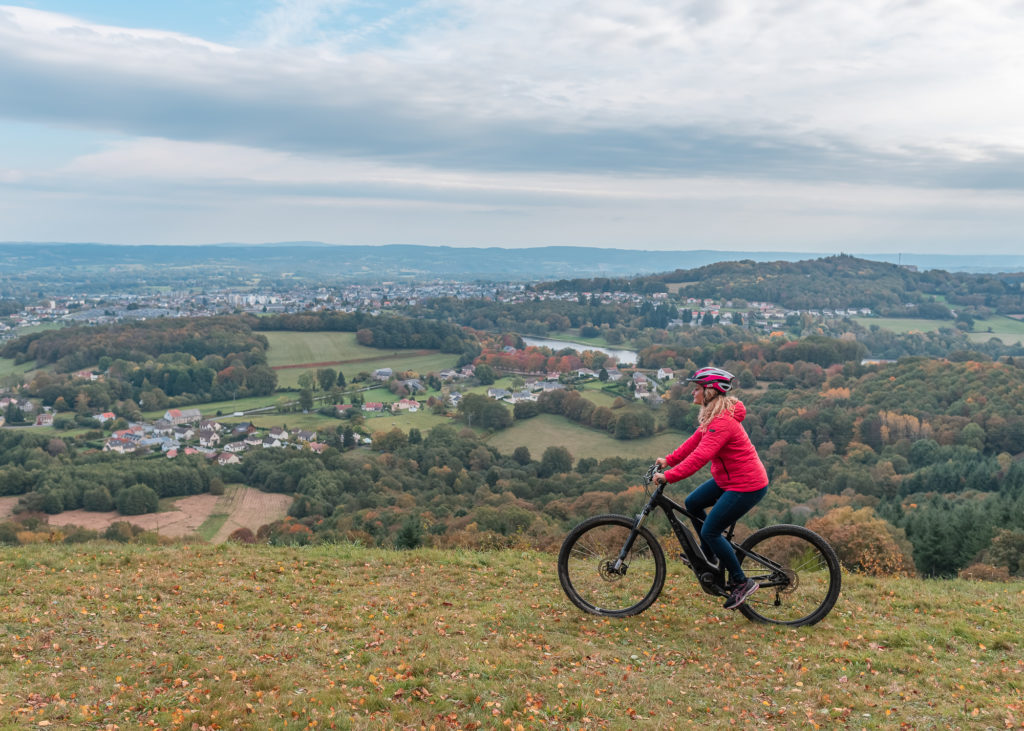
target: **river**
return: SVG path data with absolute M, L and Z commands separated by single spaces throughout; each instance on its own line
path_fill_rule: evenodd
M 622 349 L 614 349 L 560 340 L 545 338 L 529 337 L 525 336 L 521 338 L 527 346 L 547 347 L 556 351 L 566 348 L 570 348 L 578 352 L 588 350 L 601 352 L 613 357 L 619 365 L 628 365 L 637 363 L 638 354 L 634 351 Z

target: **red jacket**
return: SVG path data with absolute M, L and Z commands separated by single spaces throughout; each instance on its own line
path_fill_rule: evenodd
M 731 415 L 727 410 L 712 420 L 706 429 L 699 429 L 677 449 L 665 458 L 671 468 L 664 472 L 668 482 L 676 482 L 694 474 L 710 461 L 712 477 L 721 489 L 741 492 L 755 491 L 768 486 L 767 473 L 741 423 L 746 415 L 745 406 L 739 401 Z

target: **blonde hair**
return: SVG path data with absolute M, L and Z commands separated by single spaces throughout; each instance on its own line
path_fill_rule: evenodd
M 705 388 L 704 393 L 705 402 L 701 408 L 698 417 L 698 428 L 703 430 L 707 429 L 712 420 L 726 412 L 733 413 L 737 404 L 739 403 L 739 399 L 734 396 L 720 394 L 717 390 L 710 388 Z M 709 394 L 715 395 L 710 401 L 706 400 Z

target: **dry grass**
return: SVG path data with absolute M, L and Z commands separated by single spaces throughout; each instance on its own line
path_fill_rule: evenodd
M 126 516 L 115 511 L 97 512 L 78 509 L 48 516 L 47 523 L 53 526 L 75 526 L 101 532 L 115 522 L 128 522 L 160 536 L 175 538 L 203 535 L 209 521 L 217 516 L 222 517 L 215 529 L 207 533 L 211 543 L 222 543 L 235 530 L 245 527 L 255 532 L 261 526 L 285 517 L 293 499 L 290 495 L 270 493 L 239 485 L 231 485 L 224 495 L 217 496 L 208 493 L 166 500 L 167 507 L 160 512 Z M 0 498 L 0 518 L 9 516 L 18 498 Z
M 612 621 L 581 614 L 562 597 L 555 574 L 554 556 L 530 552 L 392 552 L 348 546 L 281 548 L 261 546 L 147 546 L 100 543 L 0 549 L 0 591 L 5 631 L 0 648 L 0 725 L 96 728 L 526 728 L 912 728 L 1017 727 L 1024 721 L 1024 661 L 1022 653 L 1024 585 L 849 578 L 834 613 L 816 627 L 791 630 L 751 624 L 699 592 L 693 580 L 673 570 L 665 595 L 641 617 Z

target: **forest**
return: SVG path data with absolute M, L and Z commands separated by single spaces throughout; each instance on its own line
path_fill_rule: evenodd
M 463 354 L 467 363 L 480 351 L 474 337 L 451 325 L 419 319 L 339 313 L 318 313 L 303 315 L 252 316 L 242 315 L 202 318 L 165 318 L 103 326 L 75 326 L 39 332 L 9 341 L 0 350 L 0 357 L 11 358 L 16 364 L 32 361 L 40 368 L 22 392 L 59 412 L 75 412 L 83 400 L 94 411 L 110 410 L 128 420 L 139 419 L 145 411 L 272 394 L 277 387 L 277 375 L 266 363 L 267 339 L 260 331 L 282 330 L 355 332 L 361 344 L 381 349 L 424 348 Z M 93 369 L 106 375 L 102 380 L 84 382 L 76 373 Z
M 572 279 L 538 284 L 533 287 L 538 291 L 581 292 L 629 291 L 645 293 L 669 291 L 671 285 L 683 284 L 682 291 L 689 297 L 771 302 L 790 309 L 817 309 L 843 307 L 868 307 L 883 315 L 899 315 L 953 320 L 949 305 L 975 312 L 1019 313 L 1024 311 L 1024 273 L 978 274 L 929 270 L 921 272 L 895 265 L 840 255 L 798 262 L 777 261 L 773 262 L 719 262 L 692 270 L 681 270 L 629 279 Z
M 628 387 L 578 382 L 569 372 L 582 365 L 599 369 L 610 364 L 602 353 L 527 349 L 518 337 L 533 324 L 556 331 L 592 328 L 606 336 L 614 332 L 639 353 L 641 370 L 719 365 L 735 373 L 749 414 L 744 424 L 770 473 L 772 490 L 740 531 L 780 521 L 810 525 L 834 542 L 847 566 L 867 572 L 949 576 L 967 571 L 992 577 L 1020 575 L 1024 566 L 1024 351 L 998 342 L 971 344 L 955 326 L 930 333 L 899 334 L 854 323 L 795 320 L 788 332 L 765 336 L 727 321 L 666 330 L 665 318 L 685 308 L 681 301 L 606 304 L 583 294 L 573 298 L 506 303 L 447 298 L 424 302 L 416 315 L 315 312 L 281 316 L 176 319 L 98 328 L 70 327 L 11 341 L 1 355 L 52 367 L 37 371 L 21 394 L 73 415 L 76 401 L 109 408 L 126 421 L 157 396 L 167 405 L 201 403 L 228 389 L 271 392 L 277 387 L 266 361 L 267 330 L 352 331 L 364 347 L 441 349 L 492 373 L 560 370 L 564 387 L 512 408 L 481 395 L 468 394 L 441 427 L 373 432 L 372 422 L 344 418 L 322 434 L 326 450 L 255 450 L 236 466 L 105 454 L 83 448 L 84 437 L 61 437 L 59 431 L 0 430 L 0 490 L 19 497 L 23 514 L 47 514 L 71 508 L 137 510 L 157 499 L 236 483 L 297 496 L 288 519 L 238 539 L 283 542 L 351 541 L 393 546 L 556 546 L 569 526 L 590 513 L 634 511 L 643 494 L 637 480 L 651 459 L 579 458 L 572 454 L 572 438 L 533 454 L 524 446 L 503 454 L 488 444 L 488 435 L 545 413 L 622 440 L 667 433 L 686 438 L 697 415 L 682 384 L 670 386 L 651 404 L 633 400 Z M 65 369 L 81 367 L 83 349 L 105 379 L 84 383 Z M 929 276 L 954 295 L 959 277 Z M 373 447 L 359 446 L 356 433 L 372 437 Z M 15 529 L 0 529 L 0 541 Z
M 779 521 L 816 524 L 836 542 L 848 564 L 873 571 L 884 556 L 884 568 L 948 576 L 980 561 L 1001 562 L 1006 571 L 1019 571 L 1024 540 L 1024 464 L 1014 457 L 1024 451 L 1024 371 L 1014 363 L 955 363 L 912 357 L 897 364 L 867 368 L 851 364 L 830 366 L 817 386 L 777 382 L 744 398 L 750 410 L 745 424 L 768 467 L 772 482 L 771 494 L 750 517 L 748 528 Z M 644 461 L 574 459 L 568 446 L 555 445 L 533 456 L 524 447 L 502 455 L 467 424 L 374 435 L 373 452 L 351 446 L 342 424 L 326 438 L 331 447 L 323 454 L 275 450 L 253 451 L 239 466 L 217 467 L 200 460 L 190 464 L 78 452 L 62 439 L 22 432 L 2 431 L 0 479 L 5 494 L 22 495 L 24 509 L 51 512 L 78 507 L 121 505 L 120 492 L 142 484 L 161 497 L 203 491 L 213 482 L 239 482 L 269 491 L 297 494 L 290 522 L 267 527 L 262 539 L 274 541 L 354 540 L 386 545 L 506 545 L 518 541 L 551 548 L 571 523 L 593 512 L 634 510 L 641 494 L 637 485 Z M 658 416 L 658 429 L 677 428 L 682 436 L 693 423 L 693 408 L 678 387 Z M 558 392 L 562 402 L 585 402 L 577 391 Z M 550 413 L 556 405 L 542 402 Z

